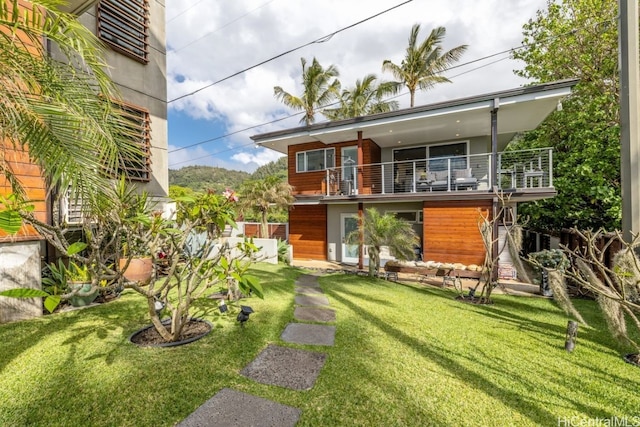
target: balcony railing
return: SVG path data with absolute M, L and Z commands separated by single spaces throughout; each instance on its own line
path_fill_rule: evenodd
M 351 196 L 361 194 L 390 194 L 444 191 L 489 191 L 492 187 L 493 178 L 491 174 L 492 154 L 483 154 L 432 158 L 361 165 L 347 165 L 337 168 L 327 169 L 323 184 L 323 193 L 327 196 Z M 496 163 L 497 187 L 503 190 L 518 190 L 536 188 L 553 188 L 552 161 L 552 148 L 530 150 L 512 151 L 498 153 Z

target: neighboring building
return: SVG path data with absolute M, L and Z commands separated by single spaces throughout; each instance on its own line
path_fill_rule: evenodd
M 289 217 L 289 233 L 294 259 L 332 260 L 362 265 L 367 262 L 366 248 L 344 244 L 345 235 L 357 228 L 358 219 L 366 208 L 375 207 L 382 212 L 391 212 L 413 223 L 422 244 L 416 250 L 417 256 L 425 260 L 482 265 L 485 253 L 478 226 L 480 214 L 492 216 L 497 203 L 494 191 L 503 190 L 514 207 L 520 202 L 554 197 L 552 149 L 521 151 L 503 151 L 518 133 L 536 128 L 558 105 L 561 99 L 569 95 L 576 81 L 572 80 L 527 87 L 374 115 L 318 124 L 252 136 L 257 144 L 288 155 L 288 174 L 296 199 Z
M 106 57 L 112 78 L 118 86 L 133 125 L 139 127 L 140 143 L 146 155 L 140 158 L 130 159 L 124 171 L 126 175 L 153 196 L 161 200 L 168 195 L 166 54 L 165 33 L 165 1 L 151 0 L 72 0 L 63 10 L 79 15 L 79 20 L 106 44 Z M 46 260 L 50 254 L 39 235 L 31 227 L 24 227 L 17 236 L 8 236 L 0 230 L 0 289 L 29 286 L 39 289 L 41 278 L 41 259 Z M 53 206 L 53 201 L 47 198 L 46 184 L 38 167 L 29 162 L 28 153 L 4 148 L 3 154 L 26 190 L 28 199 L 35 201 L 36 213 L 39 219 L 50 222 L 59 221 L 72 222 L 78 218 L 73 215 L 77 210 L 64 199 L 60 206 Z M 0 297 L 0 323 L 42 313 L 39 301 L 25 307 L 24 301 Z M 0 194 L 7 195 L 12 189 L 0 178 Z M 25 1 L 21 6 L 29 8 L 29 3 Z M 56 52 L 50 50 L 52 56 L 56 57 Z

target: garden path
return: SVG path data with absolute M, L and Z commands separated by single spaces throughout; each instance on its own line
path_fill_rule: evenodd
M 295 426 L 302 412 L 296 408 L 248 394 L 225 388 L 208 400 L 177 426 L 181 427 L 230 426 Z M 325 353 L 269 344 L 251 363 L 242 370 L 241 374 L 260 383 L 279 386 L 299 391 L 312 389 L 326 359 Z M 330 303 L 318 284 L 318 274 L 303 274 L 296 280 L 294 317 L 298 322 L 289 323 L 281 335 L 281 340 L 288 343 L 318 346 L 334 346 L 336 327 L 328 324 L 336 321 L 335 311 L 329 308 Z

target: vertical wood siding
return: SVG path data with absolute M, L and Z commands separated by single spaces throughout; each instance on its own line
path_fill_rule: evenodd
M 482 265 L 485 255 L 485 250 L 479 230 L 480 215 L 488 215 L 491 211 L 491 201 L 456 201 L 446 202 L 425 202 L 423 208 L 424 219 L 423 228 L 423 260 L 431 260 L 439 262 L 446 262 Z

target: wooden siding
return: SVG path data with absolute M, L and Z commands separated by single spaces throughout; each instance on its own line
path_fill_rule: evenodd
M 379 182 L 379 178 L 381 174 L 381 170 L 380 167 L 368 167 L 366 168 L 360 168 L 360 173 L 362 185 L 361 194 L 369 194 L 380 193 L 381 189 L 375 189 L 375 182 Z M 374 164 L 379 164 L 381 161 L 381 148 L 371 140 L 365 139 L 363 142 L 363 164 L 367 165 Z
M 423 227 L 423 261 L 431 260 L 439 262 L 446 262 L 482 265 L 485 257 L 485 251 L 478 225 L 482 215 L 489 215 L 492 206 L 490 201 L 443 201 L 441 202 L 424 202 L 423 209 L 424 220 Z
M 27 199 L 31 201 L 35 208 L 34 212 L 37 218 L 43 221 L 47 221 L 46 194 L 46 183 L 43 178 L 39 167 L 30 162 L 28 152 L 23 147 L 15 146 L 8 140 L 0 140 L 0 160 L 2 167 L 10 170 L 22 185 L 25 190 Z M 7 241 L 33 240 L 40 239 L 39 234 L 30 226 L 24 225 L 16 235 L 9 236 L 0 229 L 0 242 Z M 28 37 L 18 30 L 17 35 L 22 47 L 28 50 L 34 55 L 40 55 L 44 53 L 44 45 L 34 45 Z M 13 191 L 4 176 L 0 176 L 0 195 L 6 196 Z M 19 7 L 23 13 L 33 8 L 32 4 L 26 1 L 19 1 Z
M 268 223 L 269 238 L 274 238 L 286 241 L 288 237 L 287 234 L 287 224 L 282 224 Z M 260 227 L 260 223 L 244 223 L 244 237 L 258 237 Z
M 327 224 L 327 209 L 325 205 L 319 205 L 303 206 L 299 205 L 289 211 L 289 242 L 293 247 L 293 255 L 294 259 L 303 259 L 326 260 L 327 256 L 326 230 Z
M 312 142 L 289 146 L 288 149 L 288 170 L 289 184 L 294 187 L 294 195 L 317 195 L 324 194 L 326 190 L 324 181 L 326 177 L 326 171 L 296 172 L 296 158 L 298 152 L 321 149 L 331 148 L 335 148 L 335 157 L 336 167 L 342 167 L 341 160 L 340 151 L 342 147 L 357 146 L 358 142 L 357 140 L 328 145 L 318 142 Z M 363 164 L 379 163 L 381 160 L 381 149 L 372 140 L 363 139 Z M 361 194 L 372 194 L 371 186 L 372 187 L 371 168 L 367 168 L 367 171 L 362 178 L 363 187 Z

